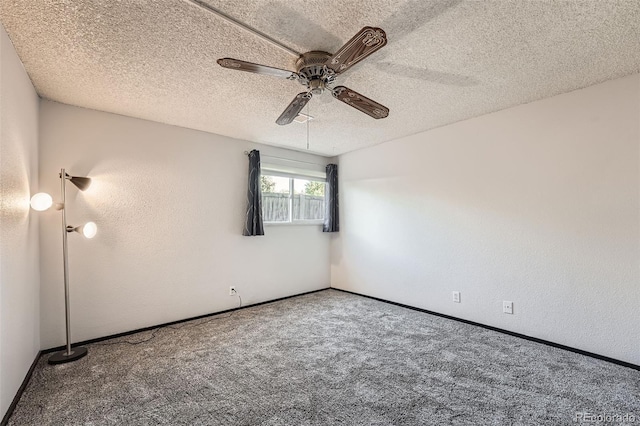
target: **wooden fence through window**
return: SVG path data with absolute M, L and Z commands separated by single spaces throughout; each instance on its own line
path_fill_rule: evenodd
M 293 220 L 323 220 L 325 211 L 324 206 L 324 196 L 315 196 L 304 194 L 294 194 L 293 199 Z M 264 222 L 285 222 L 289 220 L 289 194 L 277 193 L 270 193 L 262 192 L 262 198 L 263 218 Z

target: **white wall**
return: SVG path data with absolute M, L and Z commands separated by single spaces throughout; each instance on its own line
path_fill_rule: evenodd
M 29 206 L 30 192 L 37 190 L 38 124 L 38 97 L 3 27 L 0 24 L 0 418 L 5 414 L 39 349 L 39 308 L 38 229 L 37 213 L 30 213 Z
M 64 166 L 70 174 L 92 176 L 92 186 L 83 194 L 67 184 L 68 224 L 77 225 L 93 219 L 98 225 L 98 235 L 92 240 L 86 240 L 78 234 L 69 234 L 72 332 L 74 342 L 236 307 L 239 299 L 228 295 L 230 285 L 236 285 L 245 305 L 328 287 L 330 283 L 330 242 L 319 226 L 268 226 L 264 237 L 245 237 L 241 235 L 246 202 L 248 160 L 243 151 L 258 147 L 261 153 L 326 164 L 328 159 L 191 130 L 45 101 L 41 101 L 40 185 L 42 189 L 59 195 L 59 170 Z M 64 344 L 64 310 L 59 213 L 55 211 L 41 217 L 41 320 L 42 348 Z
M 342 225 L 340 235 L 332 243 L 332 286 L 450 315 L 556 342 L 640 365 L 639 182 L 640 110 L 640 75 L 635 75 L 473 119 L 340 156 Z M 514 301 L 515 315 L 502 314 L 502 300 Z M 452 290 L 462 291 L 462 304 L 452 303 Z

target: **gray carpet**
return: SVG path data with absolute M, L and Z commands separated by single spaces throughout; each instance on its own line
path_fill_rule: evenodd
M 334 290 L 328 290 L 199 320 L 90 345 L 88 357 L 67 365 L 49 366 L 43 356 L 11 419 L 9 425 L 454 425 L 549 425 L 574 424 L 575 412 L 586 412 L 596 415 L 632 415 L 640 424 L 640 372 L 606 362 L 473 326 Z

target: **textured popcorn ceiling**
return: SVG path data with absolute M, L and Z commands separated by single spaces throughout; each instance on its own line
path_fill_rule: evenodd
M 310 124 L 310 151 L 327 155 L 334 155 L 579 88 L 640 71 L 640 4 L 639 0 L 547 1 L 308 0 L 266 1 L 209 0 L 209 4 L 299 51 L 318 50 L 335 51 L 364 25 L 379 26 L 388 33 L 388 45 L 341 76 L 339 82 L 391 108 L 389 118 L 377 121 L 324 94 L 309 103 L 309 113 L 316 118 Z M 0 17 L 40 96 L 51 100 L 305 151 L 308 131 L 305 124 L 275 125 L 276 119 L 295 95 L 304 89 L 296 82 L 224 69 L 216 64 L 216 58 L 230 57 L 293 70 L 296 58 L 184 0 L 104 0 L 82 1 L 60 0 L 1 0 Z

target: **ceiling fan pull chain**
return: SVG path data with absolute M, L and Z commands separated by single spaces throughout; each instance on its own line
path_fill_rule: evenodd
M 311 117 L 310 112 L 310 105 L 309 107 L 310 102 L 308 102 L 307 105 L 307 118 L 306 122 L 307 126 L 307 150 L 309 150 L 309 145 L 310 147 L 309 140 L 309 135 L 310 117 Z

